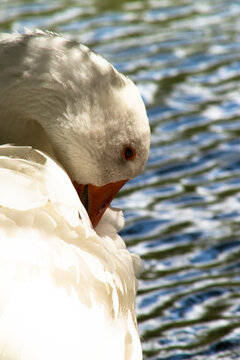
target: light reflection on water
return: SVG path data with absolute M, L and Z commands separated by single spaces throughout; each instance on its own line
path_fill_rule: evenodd
M 137 83 L 145 101 L 152 129 L 152 149 L 145 173 L 129 183 L 114 204 L 125 209 L 126 226 L 122 233 L 130 249 L 140 254 L 143 260 L 143 265 L 137 301 L 137 309 L 145 359 L 177 360 L 230 359 L 240 359 L 240 190 L 240 84 L 240 4 L 233 0 L 206 0 L 199 2 L 191 0 L 107 1 L 100 0 L 54 1 L 5 0 L 0 3 L 0 31 L 23 31 L 23 27 L 48 29 L 62 33 L 66 36 L 84 43 L 100 53 Z

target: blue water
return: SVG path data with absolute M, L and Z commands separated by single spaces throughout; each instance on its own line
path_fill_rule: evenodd
M 137 1 L 123 0 L 116 1 L 108 0 L 38 0 L 1 0 L 0 5 L 0 31 L 23 31 L 23 27 L 47 29 L 62 33 L 66 37 L 82 42 L 101 54 L 136 82 L 145 101 L 152 130 L 152 143 L 150 157 L 144 173 L 126 185 L 114 205 L 125 209 L 126 225 L 122 233 L 130 250 L 142 255 L 143 269 L 140 277 L 137 301 L 137 312 L 145 359 L 173 360 L 240 359 L 240 102 L 240 2 L 232 0 L 142 0 Z

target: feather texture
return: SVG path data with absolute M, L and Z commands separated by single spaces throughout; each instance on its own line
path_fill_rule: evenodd
M 135 304 L 136 286 L 134 268 L 138 267 L 139 261 L 126 250 L 124 242 L 117 233 L 123 225 L 122 213 L 118 210 L 108 209 L 95 232 L 92 228 L 87 215 L 65 171 L 46 155 L 29 147 L 0 146 L 0 287 L 1 291 L 0 304 L 0 360 L 97 359 L 141 359 L 141 350 L 135 316 Z

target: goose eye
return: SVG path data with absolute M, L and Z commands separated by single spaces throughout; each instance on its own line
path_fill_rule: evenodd
M 125 161 L 126 160 L 133 160 L 135 158 L 136 154 L 136 153 L 135 149 L 131 146 L 125 146 L 123 150 L 122 155 Z

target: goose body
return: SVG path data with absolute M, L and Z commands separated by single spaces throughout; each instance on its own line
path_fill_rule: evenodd
M 136 273 L 140 268 L 140 258 L 128 252 L 122 239 L 117 233 L 124 223 L 121 211 L 109 207 L 109 203 L 117 190 L 129 179 L 137 175 L 142 169 L 146 161 L 149 147 L 149 128 L 143 103 L 134 85 L 119 73 L 106 61 L 86 48 L 57 35 L 38 31 L 34 33 L 5 35 L 0 38 L 0 144 L 0 193 L 0 360 L 101 359 L 138 360 L 142 358 L 135 313 Z

